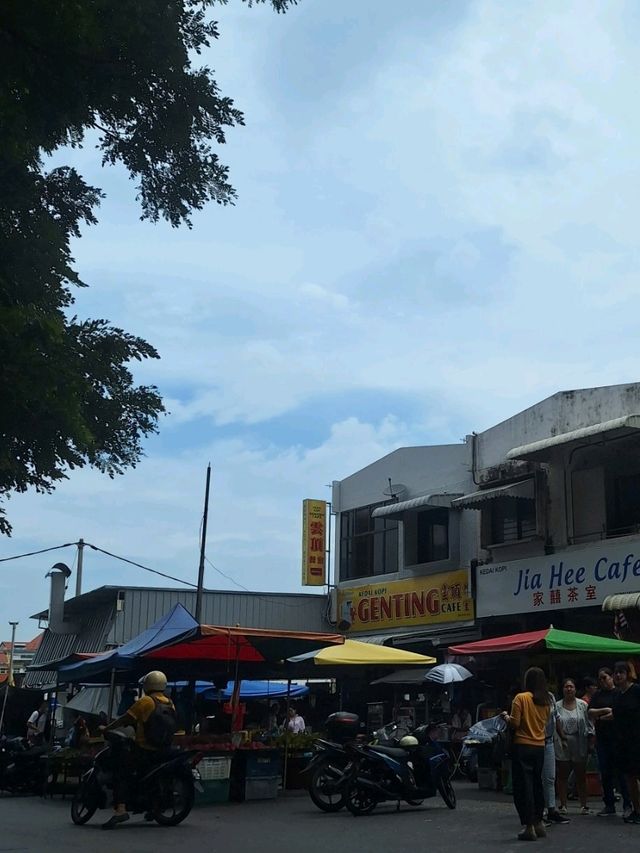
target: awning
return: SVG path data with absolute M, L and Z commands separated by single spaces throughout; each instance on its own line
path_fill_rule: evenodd
M 383 517 L 393 517 L 401 514 L 407 511 L 414 510 L 424 507 L 433 507 L 450 508 L 455 498 L 459 497 L 461 493 L 433 493 L 420 496 L 410 499 L 393 503 L 376 508 L 372 513 L 372 518 Z
M 363 642 L 379 645 L 404 645 L 423 642 L 428 642 L 435 647 L 447 646 L 454 642 L 475 640 L 481 636 L 481 629 L 472 625 L 460 625 L 449 629 L 441 625 L 426 629 L 419 629 L 409 632 L 390 634 L 378 634 L 366 635 L 354 634 L 353 639 Z
M 610 595 L 605 597 L 602 606 L 602 611 L 616 611 L 628 609 L 640 609 L 640 593 L 621 593 Z
M 397 685 L 423 685 L 426 687 L 425 677 L 426 679 L 427 669 L 416 669 L 412 670 L 398 670 L 385 676 L 371 682 L 372 685 L 384 684 Z
M 562 630 L 551 626 L 545 629 L 483 640 L 450 647 L 448 652 L 453 655 L 473 655 L 489 653 L 500 653 L 544 649 L 556 651 L 588 652 L 603 654 L 635 656 L 640 653 L 640 644 L 600 636 Z
M 640 429 L 640 414 L 632 414 L 626 416 L 595 424 L 513 448 L 506 455 L 507 460 L 541 460 L 548 459 L 556 448 L 575 442 L 587 442 L 592 438 L 603 440 L 615 437 L 621 437 L 626 433 L 630 435 L 632 431 Z
M 494 488 L 478 491 L 453 500 L 451 504 L 453 508 L 461 509 L 468 508 L 476 509 L 481 507 L 486 501 L 506 497 L 522 500 L 535 500 L 534 487 L 534 479 L 529 479 L 514 484 L 510 484 Z

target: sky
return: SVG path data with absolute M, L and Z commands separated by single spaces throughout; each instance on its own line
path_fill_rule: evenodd
M 6 504 L 14 535 L 0 540 L 0 558 L 83 539 L 104 549 L 188 581 L 196 581 L 206 465 L 213 468 L 205 582 L 208 588 L 299 591 L 302 498 L 330 498 L 330 485 L 401 446 L 459 442 L 559 390 L 637 381 L 640 172 L 637 165 L 640 14 L 637 3 L 618 0 L 545 1 L 303 0 L 284 16 L 234 0 L 214 11 L 222 35 L 203 60 L 246 117 L 246 126 L 231 130 L 220 153 L 240 197 L 234 207 L 211 206 L 194 216 L 192 230 L 140 222 L 134 186 L 121 168 L 101 168 L 93 146 L 57 155 L 107 192 L 98 220 L 73 246 L 77 269 L 90 288 L 77 292 L 77 314 L 103 318 L 154 343 L 162 359 L 135 367 L 136 381 L 157 384 L 169 409 L 137 468 L 114 480 L 89 470 L 75 471 L 52 495 L 17 494 Z M 17 619 L 19 640 L 37 634 L 37 623 L 28 617 L 48 604 L 47 570 L 59 559 L 74 567 L 74 547 L 3 564 L 0 574 L 0 640 Z M 84 590 L 107 584 L 155 585 L 154 576 L 88 549 L 84 562 Z

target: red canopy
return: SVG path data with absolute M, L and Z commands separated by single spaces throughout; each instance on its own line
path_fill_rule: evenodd
M 172 661 L 233 662 L 249 663 L 268 662 L 278 662 L 328 645 L 345 643 L 343 635 L 250 628 L 200 625 L 199 636 L 147 653 L 144 658 Z
M 544 646 L 545 639 L 549 633 L 550 628 L 545 629 L 467 643 L 462 645 L 449 647 L 449 653 L 453 654 L 468 655 L 526 650 L 539 646 Z

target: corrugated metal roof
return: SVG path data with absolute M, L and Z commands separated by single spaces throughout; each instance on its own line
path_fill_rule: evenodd
M 202 621 L 207 624 L 325 632 L 329 629 L 324 616 L 326 609 L 326 598 L 322 595 L 299 594 L 255 593 L 227 591 L 206 591 L 203 596 Z M 196 593 L 191 591 L 172 589 L 131 588 L 123 590 L 124 596 L 122 609 L 117 612 L 108 640 L 112 644 L 121 644 L 128 641 L 168 612 L 176 603 L 180 603 L 191 613 L 195 611 Z
M 34 665 L 44 664 L 60 660 L 73 653 L 90 653 L 104 651 L 107 638 L 113 619 L 114 608 L 112 604 L 93 610 L 89 610 L 81 616 L 79 633 L 57 634 L 48 629 L 45 630 L 40 646 L 33 660 Z M 28 672 L 24 680 L 23 686 L 33 688 L 45 688 L 56 684 L 56 675 L 55 671 L 44 670 Z

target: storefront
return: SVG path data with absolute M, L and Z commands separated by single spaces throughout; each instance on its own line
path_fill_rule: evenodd
M 378 580 L 374 583 L 340 589 L 338 593 L 338 617 L 341 627 L 348 636 L 371 643 L 407 648 L 424 654 L 431 654 L 442 662 L 448 645 L 477 638 L 479 634 L 474 621 L 474 602 L 470 594 L 467 570 L 463 569 L 396 581 Z M 352 696 L 345 697 L 354 708 L 358 698 L 358 713 L 365 714 L 370 730 L 392 719 L 418 723 L 430 718 L 447 719 L 452 713 L 454 704 L 462 701 L 463 690 L 425 685 L 423 672 L 408 683 L 402 680 L 384 679 L 373 685 L 366 684 L 352 685 Z M 465 695 L 463 704 L 470 704 Z

